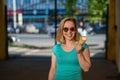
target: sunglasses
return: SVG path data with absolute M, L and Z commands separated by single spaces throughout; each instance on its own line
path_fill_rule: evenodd
M 75 28 L 74 27 L 70 28 L 64 27 L 63 30 L 64 32 L 68 32 L 69 29 L 72 33 L 73 32 L 75 31 Z

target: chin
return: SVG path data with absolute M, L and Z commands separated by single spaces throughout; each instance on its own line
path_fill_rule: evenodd
M 74 39 L 72 38 L 67 38 L 67 40 L 71 41 L 72 40 Z

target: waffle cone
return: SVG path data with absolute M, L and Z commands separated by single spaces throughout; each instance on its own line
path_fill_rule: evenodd
M 81 36 L 79 41 L 79 45 L 80 43 L 81 45 L 85 43 L 87 38 L 85 37 L 87 36 Z

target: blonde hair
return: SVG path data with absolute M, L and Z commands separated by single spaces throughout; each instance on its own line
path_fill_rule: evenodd
M 76 22 L 77 21 L 73 18 L 69 17 L 65 18 L 60 22 L 60 25 L 57 32 L 57 37 L 56 38 L 57 42 L 61 43 L 65 43 L 65 39 L 63 35 L 63 31 L 64 25 L 66 21 L 72 21 L 74 23 L 75 27 L 75 33 L 74 40 L 77 41 L 79 40 L 78 28 Z

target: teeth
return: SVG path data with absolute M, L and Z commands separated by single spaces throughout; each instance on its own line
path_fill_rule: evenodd
M 72 37 L 72 34 L 65 34 L 67 35 L 65 36 Z
M 70 37 L 73 35 L 68 35 Z

